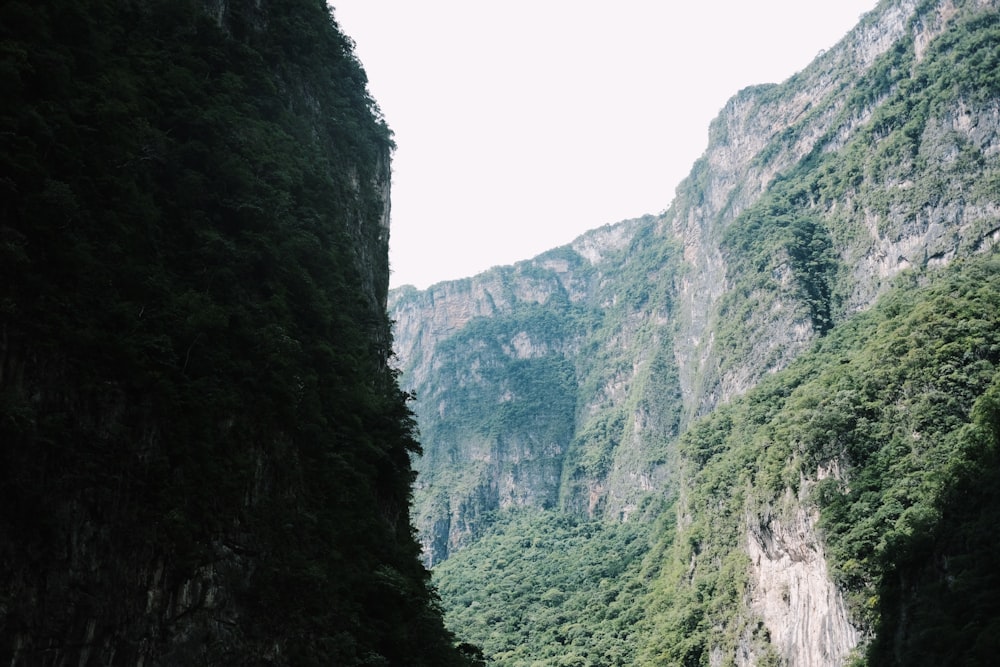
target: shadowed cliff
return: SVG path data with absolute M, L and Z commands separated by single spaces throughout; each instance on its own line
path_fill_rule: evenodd
M 443 628 L 409 523 L 410 454 L 418 449 L 406 400 L 387 364 L 391 343 L 386 312 L 390 134 L 366 90 L 365 75 L 325 4 L 317 0 L 268 0 L 260 2 L 82 0 L 78 2 L 5 2 L 0 10 L 2 49 L 0 279 L 0 657 L 11 665 L 111 664 L 464 665 Z

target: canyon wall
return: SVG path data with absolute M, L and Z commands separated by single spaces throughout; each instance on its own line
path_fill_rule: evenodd
M 677 440 L 691 425 L 784 369 L 832 329 L 869 309 L 906 269 L 925 272 L 990 252 L 1000 238 L 1000 99 L 994 74 L 995 1 L 884 1 L 841 41 L 784 83 L 747 88 L 734 96 L 711 125 L 707 147 L 663 214 L 606 226 L 531 260 L 423 290 L 403 287 L 389 294 L 402 385 L 413 392 L 425 453 L 417 463 L 416 520 L 427 563 L 440 562 L 486 529 L 495 511 L 510 507 L 557 508 L 578 517 L 640 521 L 648 495 L 677 499 L 683 518 L 687 477 Z M 788 664 L 841 664 L 865 633 L 849 616 L 826 569 L 822 538 L 815 530 L 815 506 L 794 493 L 782 518 L 766 517 L 748 506 L 742 549 L 750 559 L 751 592 L 742 611 L 770 627 L 770 644 Z M 766 657 L 747 648 L 745 665 Z

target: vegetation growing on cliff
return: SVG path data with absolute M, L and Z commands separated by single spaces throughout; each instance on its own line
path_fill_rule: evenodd
M 923 2 L 899 28 L 903 37 L 876 57 L 859 77 L 824 89 L 832 97 L 799 106 L 780 99 L 804 95 L 799 83 L 836 74 L 831 59 L 783 86 L 745 91 L 712 139 L 725 144 L 698 162 L 680 194 L 686 208 L 664 216 L 660 225 L 686 231 L 684 252 L 703 264 L 661 264 L 657 275 L 641 253 L 614 258 L 623 275 L 587 320 L 599 343 L 585 349 L 581 409 L 607 399 L 579 429 L 564 461 L 563 493 L 570 478 L 579 497 L 610 498 L 619 490 L 611 475 L 647 414 L 677 427 L 644 432 L 643 456 L 656 449 L 674 476 L 649 485 L 658 502 L 668 498 L 676 519 L 650 531 L 643 562 L 618 573 L 614 590 L 638 591 L 642 600 L 628 651 L 633 664 L 704 665 L 751 657 L 759 664 L 779 664 L 785 659 L 751 603 L 756 580 L 746 545 L 762 521 L 789 519 L 791 511 L 817 512 L 816 542 L 863 641 L 854 658 L 856 664 L 991 664 L 997 653 L 998 585 L 993 568 L 1000 546 L 995 485 L 1000 313 L 997 214 L 998 15 L 994 4 Z M 746 107 L 788 122 L 748 164 L 753 179 L 767 171 L 759 192 L 731 184 L 727 149 L 747 145 L 721 133 L 746 121 Z M 474 596 L 456 610 L 453 582 L 470 580 L 469 569 L 504 552 L 504 528 L 437 571 L 454 629 L 479 628 L 467 609 L 489 603 Z M 588 613 L 558 621 L 575 629 L 574 642 L 564 644 L 567 664 L 615 664 L 601 646 L 578 638 L 607 636 L 607 619 Z M 688 424 L 679 407 L 677 370 L 690 379 L 700 408 L 745 395 Z M 726 269 L 695 284 L 723 295 L 715 302 L 683 292 L 690 272 Z M 559 557 L 571 571 L 587 559 L 585 548 L 568 536 Z M 531 664 L 527 655 L 502 652 L 504 637 L 491 637 L 487 644 L 502 664 Z M 675 301 L 679 292 L 714 310 L 683 312 Z M 529 536 L 546 523 L 521 516 L 512 525 Z M 562 506 L 580 517 L 596 505 Z M 644 328 L 654 314 L 672 326 Z M 681 313 L 699 324 L 697 328 L 675 324 Z M 538 653 L 540 664 L 560 664 L 556 656 Z M 630 280 L 637 264 L 651 280 Z M 553 624 L 529 625 L 536 633 L 549 633 Z M 582 600 L 597 593 L 581 584 Z
M 845 593 L 855 622 L 879 639 L 869 649 L 868 664 L 940 664 L 960 654 L 964 664 L 988 664 L 996 650 L 996 576 L 991 564 L 999 549 L 997 501 L 990 478 L 997 462 L 997 388 L 1000 381 L 1000 257 L 993 255 L 956 263 L 940 273 L 911 273 L 873 309 L 835 328 L 807 354 L 745 396 L 696 423 L 679 441 L 685 471 L 680 506 L 660 511 L 683 516 L 654 528 L 640 521 L 616 525 L 578 523 L 553 515 L 518 514 L 500 521 L 495 531 L 434 570 L 452 629 L 480 643 L 497 664 L 702 664 L 714 647 L 734 652 L 738 642 L 755 633 L 755 620 L 734 614 L 748 593 L 748 562 L 745 550 L 747 508 L 772 506 L 777 513 L 786 488 L 797 494 L 803 479 L 816 479 L 817 468 L 840 470 L 811 488 L 834 579 Z M 772 655 L 761 640 L 762 655 Z
M 407 290 L 394 293 L 394 307 L 404 329 L 410 316 L 431 303 L 441 314 L 427 340 L 401 356 L 405 384 L 419 397 L 414 404 L 420 420 L 422 440 L 431 444 L 416 465 L 419 471 L 415 497 L 419 525 L 429 563 L 436 563 L 486 530 L 496 509 L 514 504 L 599 516 L 609 507 L 622 516 L 634 510 L 643 492 L 621 494 L 610 502 L 600 491 L 591 495 L 587 485 L 594 480 L 634 473 L 634 481 L 669 458 L 665 443 L 680 427 L 679 383 L 663 320 L 670 309 L 670 289 L 679 265 L 677 248 L 658 228 L 654 217 L 625 222 L 628 230 L 600 249 L 601 260 L 594 265 L 572 246 L 559 247 L 529 262 L 493 270 L 477 278 L 450 283 L 426 293 Z M 627 406 L 616 405 L 625 387 L 633 388 Z M 639 428 L 630 414 L 637 410 L 647 416 Z M 615 276 L 605 275 L 604 266 L 616 266 Z
M 989 417 L 1000 366 L 1000 260 L 995 256 L 958 263 L 939 276 L 910 276 L 872 310 L 835 329 L 809 353 L 731 406 L 720 408 L 680 439 L 687 466 L 686 512 L 694 521 L 668 538 L 674 545 L 673 569 L 665 566 L 659 606 L 653 601 L 656 656 L 684 663 L 720 645 L 732 647 L 743 628 L 733 627 L 731 613 L 746 590 L 747 561 L 740 546 L 745 539 L 745 508 L 776 504 L 786 488 L 797 492 L 802 479 L 815 479 L 819 468 L 840 470 L 818 483 L 811 493 L 820 510 L 820 527 L 835 580 L 846 593 L 856 623 L 889 644 L 898 631 L 907 635 L 898 649 L 881 642 L 873 649 L 871 664 L 892 664 L 894 649 L 911 656 L 924 650 L 929 665 L 959 647 L 942 641 L 945 636 L 970 638 L 969 657 L 989 638 L 997 610 L 984 600 L 974 614 L 920 621 L 899 618 L 899 596 L 921 598 L 897 573 L 898 568 L 948 561 L 947 578 L 927 576 L 924 586 L 938 586 L 944 600 L 993 575 L 981 570 L 978 559 L 998 548 L 996 531 L 988 531 L 969 542 L 947 542 L 935 535 L 965 532 L 990 520 L 995 506 L 965 504 L 958 492 L 975 461 L 992 461 Z M 970 521 L 965 527 L 943 523 L 945 510 Z M 929 632 L 943 639 L 936 649 L 923 639 Z M 700 620 L 695 627 L 686 621 L 692 616 Z
M 238 2 L 81 0 L 77 2 L 5 2 L 0 10 L 0 142 L 0 444 L 0 653 L 15 664 L 37 664 L 43 651 L 52 662 L 120 661 L 183 664 L 457 664 L 422 570 L 407 514 L 414 423 L 387 361 L 390 343 L 383 302 L 388 278 L 382 222 L 391 138 L 365 88 L 365 75 L 321 0 Z

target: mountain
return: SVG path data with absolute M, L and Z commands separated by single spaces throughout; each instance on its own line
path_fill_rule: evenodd
M 0 660 L 9 665 L 467 665 L 445 628 L 409 520 L 413 419 L 388 360 L 392 343 L 386 312 L 391 134 L 366 90 L 365 74 L 322 0 L 82 0 L 74 2 L 4 2 L 0 10 L 3 94 L 0 98 L 0 467 Z
M 998 553 L 997 502 L 986 481 L 995 469 L 998 343 L 996 246 L 1000 230 L 1000 6 L 990 1 L 885 0 L 837 45 L 786 82 L 740 90 L 711 124 L 707 147 L 664 214 L 607 225 L 533 259 L 420 291 L 401 287 L 388 296 L 402 386 L 412 393 L 425 456 L 416 461 L 415 516 L 425 560 L 432 565 L 452 627 L 500 664 L 946 664 L 987 664 L 996 653 L 997 587 L 985 562 Z

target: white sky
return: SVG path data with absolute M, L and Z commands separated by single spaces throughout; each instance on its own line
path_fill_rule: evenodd
M 422 289 L 436 282 L 470 276 L 496 265 L 513 263 L 567 243 L 588 229 L 668 208 L 677 185 L 706 147 L 708 125 L 731 96 L 746 85 L 784 81 L 845 35 L 877 0 L 369 0 L 331 0 L 336 21 L 356 43 L 356 53 L 368 74 L 369 88 L 395 134 L 390 247 L 391 285 L 413 284 Z

